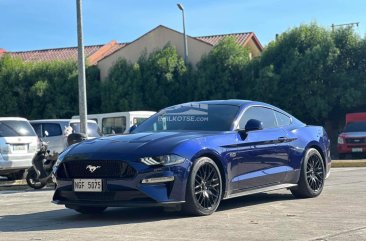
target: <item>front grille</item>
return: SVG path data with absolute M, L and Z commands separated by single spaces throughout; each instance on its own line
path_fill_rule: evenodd
M 347 144 L 359 144 L 366 143 L 366 138 L 362 137 L 360 138 L 346 138 L 345 140 Z
M 115 193 L 113 192 L 101 192 L 99 193 L 75 193 L 75 197 L 76 196 L 78 200 L 84 200 L 101 201 L 111 201 L 114 199 Z
M 74 161 L 69 161 L 62 163 L 58 169 L 57 174 L 58 178 L 127 178 L 132 177 L 136 175 L 136 171 L 125 162 L 124 161 L 114 160 L 76 160 Z

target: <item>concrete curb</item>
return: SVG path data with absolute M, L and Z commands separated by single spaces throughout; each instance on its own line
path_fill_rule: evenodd
M 332 160 L 332 168 L 349 167 L 366 167 L 366 160 L 362 159 L 360 160 Z

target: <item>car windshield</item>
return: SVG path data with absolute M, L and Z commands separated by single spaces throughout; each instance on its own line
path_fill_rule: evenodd
M 206 131 L 229 131 L 235 118 L 238 114 L 239 108 L 238 106 L 229 105 L 209 104 L 189 103 L 191 104 L 186 104 L 169 107 L 154 115 L 139 125 L 132 133 L 148 132 L 171 131 L 190 131 L 195 130 Z
M 7 121 L 0 121 L 0 137 L 5 137 L 24 136 L 36 136 L 36 134 L 31 125 L 26 121 L 25 121 L 5 120 Z
M 89 138 L 90 137 L 100 137 L 101 135 L 101 133 L 97 124 L 95 123 L 88 123 L 87 130 Z M 73 132 L 74 133 L 80 133 L 80 123 L 70 123 L 71 128 L 72 126 Z
M 366 132 L 366 122 L 352 122 L 347 124 L 344 130 L 344 132 Z

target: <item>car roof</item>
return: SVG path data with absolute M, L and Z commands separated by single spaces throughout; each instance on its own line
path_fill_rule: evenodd
M 30 120 L 30 123 L 55 123 L 64 122 L 68 122 L 71 120 L 69 119 L 42 119 L 38 120 Z
M 216 104 L 229 105 L 242 106 L 252 102 L 254 101 L 246 100 L 234 99 L 231 99 L 227 100 L 213 100 L 201 101 L 189 102 L 185 104 Z
M 20 117 L 0 117 L 0 121 L 7 121 L 11 120 L 18 121 L 28 121 L 27 119 Z

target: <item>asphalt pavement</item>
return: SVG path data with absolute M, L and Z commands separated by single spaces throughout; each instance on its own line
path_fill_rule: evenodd
M 101 215 L 95 216 L 82 215 L 50 202 L 53 192 L 50 188 L 38 191 L 30 190 L 0 190 L 0 240 L 97 240 L 235 240 L 366 240 L 366 168 L 335 168 L 327 180 L 323 192 L 319 197 L 311 199 L 294 199 L 288 190 L 276 191 L 233 199 L 223 201 L 216 213 L 210 216 L 202 217 L 189 217 L 173 212 L 165 212 L 160 208 L 111 208 Z

